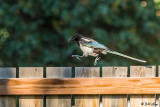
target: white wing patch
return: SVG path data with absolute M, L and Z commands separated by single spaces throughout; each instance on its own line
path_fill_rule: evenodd
M 81 38 L 85 41 L 89 42 L 92 41 L 84 38 Z

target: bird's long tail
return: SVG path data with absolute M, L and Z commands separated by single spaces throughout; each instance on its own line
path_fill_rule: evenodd
M 141 60 L 136 58 L 131 57 L 121 53 L 109 50 L 103 50 L 108 53 L 109 53 L 120 56 L 130 59 L 141 62 L 146 63 L 146 61 L 145 60 Z

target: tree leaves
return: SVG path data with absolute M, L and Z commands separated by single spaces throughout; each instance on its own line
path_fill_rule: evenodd
M 59 0 L 55 0 L 51 1 L 47 0 L 37 0 L 39 1 L 30 0 L 26 1 L 18 0 L 16 1 L 6 1 L 0 4 L 0 66 L 14 66 L 21 65 L 21 66 L 29 64 L 35 66 L 33 65 L 68 66 L 94 66 L 91 62 L 94 58 L 87 58 L 80 61 L 70 57 L 73 54 L 82 54 L 82 53 L 76 44 L 68 44 L 68 40 L 76 33 L 80 33 L 85 36 L 92 38 L 101 43 L 105 45 L 113 50 L 135 57 L 148 60 L 148 64 L 156 64 L 160 63 L 160 51 L 159 49 L 160 41 L 159 37 L 160 19 L 156 14 L 159 8 L 159 3 L 155 0 L 155 4 L 152 0 L 144 1 L 146 6 L 142 6 L 141 1 L 137 0 L 117 0 L 113 1 L 103 0 L 86 1 L 82 0 L 77 1 L 71 0 L 69 2 L 66 0 L 61 1 Z M 125 59 L 112 55 L 107 55 L 102 58 L 100 65 L 123 65 L 138 64 L 140 63 Z

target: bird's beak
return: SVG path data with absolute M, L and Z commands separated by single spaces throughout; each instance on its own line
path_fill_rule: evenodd
M 73 41 L 74 40 L 70 39 L 69 38 L 68 43 Z
M 71 42 L 71 38 L 70 40 L 69 38 L 68 43 Z

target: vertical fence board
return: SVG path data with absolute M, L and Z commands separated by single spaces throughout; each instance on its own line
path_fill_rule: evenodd
M 16 107 L 16 96 L 0 96 L 0 107 Z M 0 68 L 0 78 L 16 78 L 16 68 Z
M 156 106 L 152 104 L 155 104 L 155 95 L 153 94 L 151 95 L 130 95 L 130 103 L 131 107 L 144 107 L 148 106 L 146 107 L 151 107 Z M 155 77 L 156 73 L 156 67 L 154 66 L 149 67 L 141 66 L 131 66 L 130 69 L 130 77 Z
M 71 95 L 49 95 L 51 96 L 46 96 L 46 107 L 71 107 Z M 71 72 L 72 68 L 70 67 L 47 67 L 46 70 L 46 78 L 70 78 L 71 76 Z
M 27 95 L 25 96 L 19 96 L 19 107 L 43 107 L 43 96 L 39 96 L 39 95 L 34 96 L 30 95 L 31 96 Z M 20 67 L 19 70 L 19 78 L 43 78 L 43 67 Z
M 127 95 L 102 95 L 102 101 L 103 107 L 127 107 Z M 127 67 L 103 67 L 102 70 L 102 75 L 103 79 L 105 77 L 127 77 Z
M 99 95 L 75 95 L 75 107 L 99 107 Z M 91 78 L 98 77 L 100 76 L 100 72 L 99 67 L 76 67 L 75 70 L 75 76 L 76 78 L 80 78 L 91 77 Z

